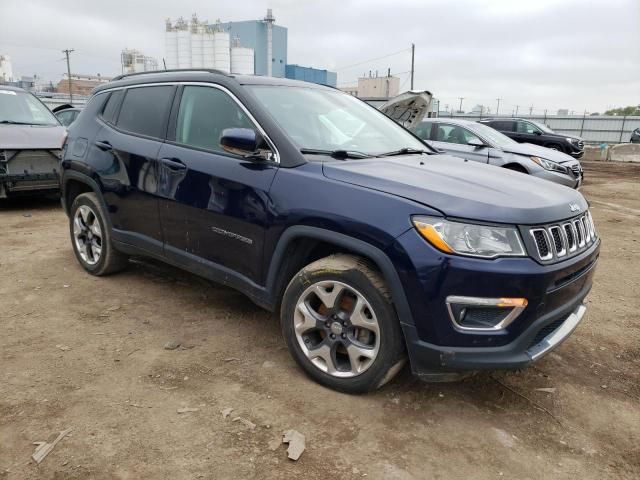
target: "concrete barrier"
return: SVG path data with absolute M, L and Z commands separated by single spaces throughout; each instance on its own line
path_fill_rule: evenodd
M 634 144 L 628 143 L 626 144 L 619 144 L 609 147 L 608 158 L 610 161 L 631 162 L 640 162 L 640 144 Z
M 590 161 L 606 161 L 606 158 L 608 147 L 603 151 L 599 146 L 586 145 L 584 148 L 584 154 L 581 160 Z

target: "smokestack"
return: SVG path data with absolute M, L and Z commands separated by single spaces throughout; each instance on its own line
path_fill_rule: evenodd
M 273 23 L 276 21 L 272 13 L 272 9 L 267 9 L 267 14 L 263 21 L 267 23 L 267 74 L 270 78 L 272 75 L 273 51 L 273 40 L 272 35 Z

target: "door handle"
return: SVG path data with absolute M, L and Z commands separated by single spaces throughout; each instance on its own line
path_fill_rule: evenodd
M 107 151 L 112 150 L 112 145 L 107 141 L 96 141 L 95 144 L 99 149 L 103 151 Z
M 160 161 L 170 169 L 176 171 L 182 170 L 186 170 L 187 167 L 180 159 L 176 158 L 161 158 Z

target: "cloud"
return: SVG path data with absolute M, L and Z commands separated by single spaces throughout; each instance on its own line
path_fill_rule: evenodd
M 65 70 L 61 48 L 75 48 L 72 58 L 73 71 L 85 73 L 117 74 L 120 69 L 119 53 L 124 48 L 135 48 L 160 59 L 164 54 L 164 18 L 188 17 L 195 12 L 203 19 L 240 20 L 263 17 L 268 7 L 273 8 L 277 23 L 289 29 L 289 62 L 338 70 L 338 82 L 345 85 L 370 70 L 383 74 L 387 69 L 400 74 L 404 88 L 408 88 L 409 46 L 416 43 L 416 87 L 430 90 L 445 103 L 457 104 L 457 97 L 466 97 L 465 104 L 469 108 L 478 102 L 494 106 L 497 97 L 502 97 L 501 110 L 534 105 L 535 112 L 565 108 L 577 110 L 601 111 L 612 105 L 640 104 L 640 2 L 636 0 L 540 0 L 532 1 L 498 0 L 333 0 L 310 2 L 288 0 L 225 2 L 147 0 L 139 1 L 111 0 L 107 3 L 78 0 L 2 0 L 0 11 L 0 53 L 11 55 L 15 73 L 27 75 L 38 73 L 57 82 Z M 349 67 L 369 59 L 400 51 L 404 51 L 386 58 Z

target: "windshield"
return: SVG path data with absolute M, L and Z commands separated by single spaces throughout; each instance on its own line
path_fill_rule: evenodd
M 430 150 L 424 144 L 387 116 L 348 94 L 336 91 L 305 87 L 275 86 L 250 86 L 249 88 L 299 148 L 332 151 L 341 150 L 354 151 L 368 155 L 378 155 L 406 148 L 420 150 Z
M 517 142 L 491 127 L 480 123 L 473 124 L 472 130 L 490 143 L 495 147 L 505 147 L 511 145 L 518 143 Z
M 51 111 L 39 100 L 30 93 L 10 90 L 3 90 L 0 86 L 0 124 L 5 123 L 10 123 L 36 125 L 44 125 L 57 126 L 59 123 Z
M 534 125 L 542 131 L 548 133 L 555 133 L 552 129 L 545 125 L 531 120 L 527 120 Z

